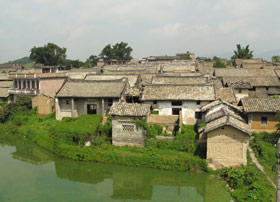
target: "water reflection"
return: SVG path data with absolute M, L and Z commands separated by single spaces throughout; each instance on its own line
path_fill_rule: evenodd
M 222 201 L 229 201 L 228 193 L 226 191 L 225 185 L 216 178 L 207 174 L 202 174 L 186 173 L 167 171 L 152 169 L 136 168 L 88 162 L 79 162 L 57 157 L 49 152 L 44 150 L 25 139 L 20 137 L 9 137 L 5 138 L 0 138 L 0 144 L 5 145 L 15 146 L 16 152 L 11 153 L 13 158 L 36 165 L 42 165 L 50 162 L 54 162 L 55 171 L 58 178 L 70 180 L 74 183 L 84 183 L 96 187 L 103 185 L 109 181 L 112 186 L 107 186 L 109 190 L 105 190 L 104 195 L 112 200 L 121 201 L 134 200 L 145 201 L 213 201 L 217 202 Z

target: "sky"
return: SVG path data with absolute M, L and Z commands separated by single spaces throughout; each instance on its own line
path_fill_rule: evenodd
M 280 14 L 279 10 L 280 6 L 280 0 L 78 0 L 0 0 L 0 63 L 9 61 L 29 55 L 32 47 L 39 47 L 51 42 L 67 49 L 67 58 L 85 60 L 91 55 L 98 55 L 107 44 L 113 44 L 123 41 L 128 43 L 133 48 L 132 57 L 137 58 L 159 55 L 172 55 L 188 51 L 194 52 L 198 56 L 211 56 L 230 57 L 238 44 L 244 46 L 248 44 L 256 57 L 272 57 L 268 54 L 280 53 L 280 28 L 279 24 Z

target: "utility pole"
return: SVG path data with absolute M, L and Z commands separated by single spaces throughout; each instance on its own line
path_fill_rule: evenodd
M 276 202 L 280 202 L 280 140 L 279 138 L 277 145 L 277 154 L 278 162 L 277 171 L 277 175 L 276 190 Z

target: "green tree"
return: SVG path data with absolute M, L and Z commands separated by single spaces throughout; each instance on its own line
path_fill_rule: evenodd
M 57 45 L 53 43 L 47 43 L 49 44 L 42 46 L 44 47 L 33 47 L 31 50 L 30 58 L 35 62 L 38 63 L 45 65 L 59 65 L 63 64 L 66 58 L 66 48 L 62 48 Z
M 68 70 L 74 68 L 79 68 L 83 66 L 85 64 L 81 61 L 77 60 L 72 60 L 66 59 L 68 60 L 64 60 L 62 67 L 63 65 L 63 69 L 67 69 Z
M 87 59 L 86 64 L 87 62 L 91 63 L 91 67 L 94 66 L 96 66 L 99 59 L 98 56 L 94 55 L 92 55 Z
M 233 54 L 232 59 L 249 59 L 253 58 L 253 51 L 250 51 L 249 46 L 248 44 L 245 48 L 243 46 L 242 48 L 240 44 L 237 44 L 237 49 L 238 50 L 234 51 L 234 56 Z
M 112 49 L 111 44 L 108 44 L 108 45 L 104 47 L 99 56 L 103 59 L 105 60 L 103 61 L 108 61 L 112 59 L 113 59 L 113 54 L 114 56 L 113 51 L 113 47 Z
M 116 45 L 111 46 L 111 44 L 106 45 L 100 54 L 99 56 L 103 59 L 105 60 L 103 61 L 108 61 L 112 59 L 115 59 L 119 61 L 128 61 L 132 59 L 131 54 L 131 53 L 133 50 L 129 45 L 128 47 L 128 43 L 123 42 L 119 43 L 114 44 Z
M 223 63 L 221 59 L 215 56 L 213 58 L 214 63 L 213 64 L 214 69 L 215 68 L 225 68 L 227 65 L 224 63 Z
M 280 56 L 272 56 L 271 60 L 272 58 L 272 62 L 280 62 Z
M 132 59 L 131 54 L 131 53 L 133 50 L 132 48 L 128 46 L 128 43 L 122 42 L 120 43 L 116 43 L 113 47 L 113 58 L 118 60 L 121 61 L 128 61 Z

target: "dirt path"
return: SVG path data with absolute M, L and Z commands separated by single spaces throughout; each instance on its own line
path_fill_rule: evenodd
M 250 146 L 249 145 L 249 150 L 250 156 L 252 160 L 253 164 L 254 162 L 258 168 L 264 173 L 267 178 L 272 184 L 276 189 L 276 185 L 275 184 L 265 172 L 263 166 L 261 165 L 256 157 L 254 152 Z

